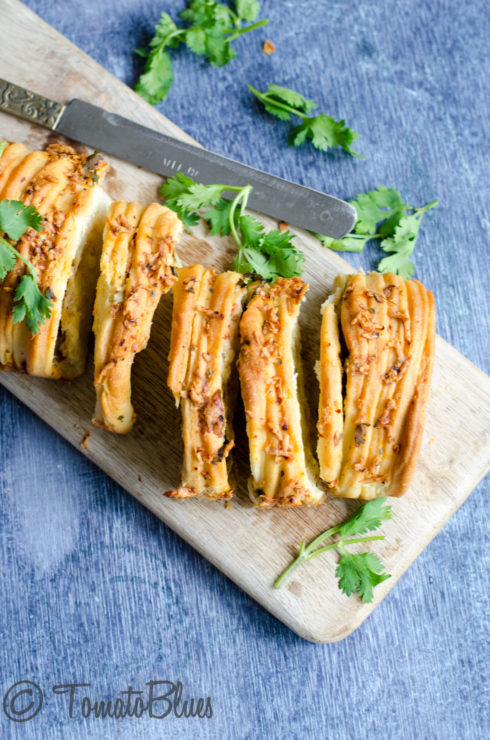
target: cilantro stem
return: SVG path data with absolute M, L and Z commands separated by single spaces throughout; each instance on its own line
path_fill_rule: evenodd
M 422 207 L 417 207 L 406 205 L 403 206 L 403 211 L 405 212 L 411 210 L 415 213 L 411 214 L 420 217 L 424 215 L 427 211 L 431 209 L 440 205 L 439 200 L 435 200 Z M 382 235 L 373 235 L 373 238 L 382 238 Z
M 330 550 L 336 550 L 341 554 L 335 572 L 340 590 L 348 596 L 357 591 L 362 601 L 367 603 L 372 600 L 373 587 L 390 577 L 390 574 L 380 572 L 385 568 L 378 556 L 371 552 L 353 553 L 347 549 L 350 545 L 385 540 L 383 535 L 356 536 L 375 530 L 380 526 L 383 519 L 391 519 L 391 506 L 385 506 L 386 497 L 380 497 L 365 502 L 356 510 L 349 520 L 328 529 L 320 534 L 307 545 L 305 539 L 301 541 L 298 555 L 275 581 L 274 588 L 280 588 L 295 570 L 302 564 Z M 325 540 L 339 534 L 338 538 L 326 545 L 319 547 Z
M 342 240 L 334 240 L 336 239 L 329 240 L 325 246 L 333 251 L 342 252 L 360 253 L 362 252 L 367 241 L 378 238 L 383 238 L 378 234 L 359 234 L 359 239 L 357 239 L 357 234 L 349 234 L 349 241 L 348 246 L 345 246 Z M 358 244 L 354 244 L 353 241 L 358 241 Z
M 338 525 L 324 532 L 316 538 L 307 546 L 305 546 L 305 541 L 301 541 L 299 554 L 296 558 L 277 579 L 274 584 L 274 588 L 281 588 L 284 582 L 299 565 L 310 560 L 315 557 L 333 549 L 337 549 L 343 553 L 347 552 L 344 546 L 367 542 L 384 540 L 384 535 L 376 535 L 351 539 L 341 539 L 323 547 L 318 548 L 317 545 L 340 530 L 341 525 Z
M 233 8 L 230 7 L 228 8 L 230 16 L 233 18 L 234 25 L 238 28 L 240 27 L 240 17 L 237 12 L 234 11 Z
M 335 534 L 340 531 L 341 525 L 337 525 L 323 532 L 319 535 L 309 544 L 307 549 L 310 550 L 314 549 L 322 543 L 322 542 Z
M 429 210 L 435 207 L 439 206 L 440 202 L 437 199 L 423 207 L 419 208 L 415 208 L 414 210 L 423 212 L 424 213 Z
M 281 588 L 284 582 L 302 563 L 306 561 L 306 559 L 300 549 L 300 552 L 296 559 L 289 565 L 277 579 L 274 583 L 274 588 Z M 302 541 L 301 545 L 304 545 L 304 541 Z
M 230 42 L 234 40 L 240 36 L 250 31 L 254 30 L 267 24 L 268 24 L 268 19 L 263 19 L 249 26 L 235 30 L 233 29 L 224 32 L 232 35 L 227 38 L 227 41 Z
M 157 54 L 164 50 L 165 48 L 173 38 L 180 37 L 184 37 L 186 29 L 178 29 L 173 31 L 166 36 L 160 43 L 156 48 L 156 52 Z
M 168 44 L 171 39 L 177 37 L 181 36 L 185 36 L 186 29 L 178 29 L 168 34 L 168 35 L 159 45 L 159 49 L 163 48 Z
M 352 232 L 341 239 L 334 239 L 321 234 L 311 231 L 309 232 L 322 243 L 323 247 L 339 252 L 345 252 L 360 253 L 362 252 L 367 241 L 378 238 L 382 238 L 381 234 L 357 234 L 356 232 Z
M 234 200 L 230 209 L 229 219 L 230 229 L 239 249 L 239 257 L 241 257 L 244 249 L 244 246 L 239 235 L 236 227 L 235 218 L 236 209 L 240 205 L 239 218 L 243 215 L 250 194 L 252 190 L 252 186 L 249 185 L 241 188 L 235 187 L 233 188 L 229 187 L 226 189 L 231 190 L 238 191 L 238 193 Z
M 417 213 L 421 212 L 424 213 L 429 210 L 440 205 L 440 201 L 437 199 L 421 207 L 412 206 L 404 203 L 401 207 L 404 212 L 411 210 Z M 387 216 L 392 214 L 391 213 L 388 209 Z M 376 233 L 373 238 L 377 237 Z
M 305 560 L 309 560 L 316 556 L 321 554 L 331 549 L 335 549 L 336 548 L 344 552 L 346 545 L 350 545 L 367 542 L 384 540 L 384 535 L 373 535 L 373 536 L 344 540 L 343 539 L 336 542 L 331 545 L 326 546 L 317 549 L 313 552 L 308 554 Z

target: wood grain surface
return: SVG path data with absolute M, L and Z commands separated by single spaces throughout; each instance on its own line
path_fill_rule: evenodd
M 178 483 L 181 452 L 179 417 L 166 383 L 171 307 L 170 295 L 160 303 L 148 348 L 136 358 L 133 374 L 133 401 L 138 418 L 132 434 L 122 438 L 90 426 L 95 399 L 91 362 L 84 376 L 72 383 L 57 383 L 9 373 L 0 374 L 0 382 L 278 618 L 307 640 L 322 642 L 340 640 L 360 625 L 479 482 L 489 468 L 490 408 L 490 380 L 442 339 L 438 338 L 432 391 L 419 465 L 409 493 L 401 500 L 393 500 L 394 518 L 382 526 L 387 539 L 373 547 L 393 577 L 376 588 L 374 602 L 368 605 L 340 594 L 334 577 L 336 554 L 329 553 L 304 567 L 281 591 L 272 589 L 273 581 L 294 555 L 302 537 L 308 539 L 347 516 L 355 507 L 355 503 L 329 498 L 322 507 L 308 510 L 272 511 L 256 510 L 246 495 L 247 452 L 243 434 L 243 419 L 237 419 L 238 437 L 234 456 L 241 485 L 231 509 L 210 501 L 176 501 L 165 499 L 161 493 Z M 126 87 L 15 0 L 4 0 L 2 11 L 0 76 L 63 102 L 77 96 L 176 137 L 191 139 Z M 311 284 L 302 313 L 303 353 L 312 417 L 317 404 L 318 390 L 313 371 L 318 352 L 321 305 L 337 272 L 351 270 L 336 254 L 321 249 L 317 241 L 298 229 L 298 243 L 306 256 L 305 279 Z M 112 170 L 105 184 L 111 197 L 148 201 L 156 199 L 159 177 L 111 157 Z M 229 266 L 234 247 L 229 240 L 210 237 L 203 231 L 183 238 L 178 254 L 184 263 L 200 262 L 219 269 Z M 40 147 L 55 138 L 49 132 L 0 113 L 0 137 Z M 90 433 L 86 447 L 81 446 L 88 429 Z M 19 46 L 26 52 L 20 55 L 14 52 Z

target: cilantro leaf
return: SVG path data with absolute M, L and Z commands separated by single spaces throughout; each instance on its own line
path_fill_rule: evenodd
M 232 264 L 232 269 L 238 272 L 247 273 L 255 273 L 260 276 L 265 280 L 272 280 L 276 277 L 276 273 L 274 269 L 270 269 L 266 255 L 257 250 L 245 247 L 235 257 Z
M 269 269 L 274 272 L 273 277 L 281 276 L 286 277 L 291 277 L 301 275 L 304 262 L 304 255 L 296 248 L 292 242 L 293 236 L 289 231 L 282 231 L 278 229 L 269 232 L 264 236 L 259 245 L 260 250 L 268 256 L 268 261 Z
M 384 273 L 391 272 L 395 274 L 399 274 L 404 279 L 412 279 L 415 274 L 415 264 L 410 260 L 410 256 L 413 250 L 413 246 L 407 242 L 404 242 L 396 247 L 396 253 L 393 254 L 380 260 L 377 268 L 379 272 Z
M 146 59 L 144 70 L 135 86 L 135 91 L 150 103 L 155 105 L 166 98 L 174 78 L 171 59 L 167 49 L 175 49 L 180 43 L 184 43 L 190 51 L 204 57 L 214 66 L 224 66 L 237 56 L 231 44 L 238 37 L 267 23 L 265 19 L 247 27 L 241 28 L 241 22 L 255 19 L 260 8 L 259 3 L 254 0 L 237 0 L 236 13 L 228 6 L 213 0 L 192 0 L 186 9 L 180 13 L 180 17 L 188 26 L 178 26 L 167 13 L 162 13 L 159 24 L 154 29 L 155 33 L 149 44 L 149 50 L 137 49 L 136 53 Z
M 353 156 L 358 158 L 363 157 L 350 146 L 359 135 L 346 126 L 344 120 L 338 121 L 331 117 L 323 114 L 313 117 L 304 117 L 302 123 L 292 129 L 290 138 L 293 145 L 298 146 L 310 138 L 314 147 L 323 151 L 327 151 L 332 148 L 340 147 Z
M 167 207 L 175 211 L 183 223 L 187 232 L 191 231 L 192 227 L 196 226 L 199 221 L 199 216 L 191 211 L 182 207 L 179 203 L 179 197 L 188 191 L 189 187 L 193 185 L 193 180 L 182 173 L 178 173 L 177 175 L 170 178 L 160 186 L 159 192 L 166 200 Z
M 35 277 L 30 273 L 21 277 L 14 296 L 13 315 L 14 324 L 25 319 L 28 330 L 34 335 L 39 332 L 39 327 L 45 320 L 51 316 L 51 300 L 41 293 Z
M 390 506 L 386 506 L 386 497 L 380 497 L 368 501 L 359 507 L 351 518 L 340 526 L 338 530 L 342 537 L 346 537 L 365 533 L 376 529 L 380 526 L 383 519 L 390 519 L 392 515 Z
M 172 207 L 167 203 L 168 207 L 175 211 L 183 223 L 186 231 L 191 234 L 191 229 L 199 223 L 199 216 L 195 213 L 182 209 L 178 207 Z
M 248 86 L 252 93 L 261 101 L 268 112 L 283 120 L 290 120 L 291 116 L 295 115 L 302 119 L 301 124 L 292 128 L 290 136 L 290 144 L 297 147 L 310 139 L 314 147 L 323 151 L 327 151 L 332 148 L 340 147 L 354 157 L 363 157 L 350 146 L 359 135 L 346 126 L 344 120 L 338 121 L 324 113 L 311 117 L 307 116 L 316 105 L 314 101 L 306 98 L 302 94 L 287 88 L 271 83 L 265 93 L 261 93 L 250 85 Z
M 204 216 L 204 218 L 210 228 L 210 235 L 216 235 L 227 236 L 231 233 L 230 220 L 233 201 L 222 199 L 216 206 L 209 208 Z
M 316 105 L 312 100 L 307 99 L 300 93 L 278 85 L 270 83 L 266 92 L 261 93 L 250 85 L 248 87 L 264 105 L 266 111 L 284 121 L 290 120 L 292 115 L 302 116 L 310 112 Z
M 392 253 L 391 256 L 383 258 L 378 266 L 379 272 L 393 272 L 401 275 L 404 279 L 408 279 L 412 278 L 415 272 L 415 267 L 413 263 L 410 259 L 414 249 L 421 221 L 424 211 L 420 210 L 410 215 L 403 217 L 395 228 L 393 236 L 385 238 L 381 242 L 381 247 L 385 252 Z
M 199 27 L 190 27 L 185 34 L 185 43 L 191 51 L 199 55 L 204 56 L 206 53 L 206 41 L 207 37 L 205 31 Z
M 225 66 L 227 64 L 236 57 L 236 53 L 226 37 L 212 33 L 206 34 L 205 47 L 205 55 L 210 64 L 217 67 Z
M 339 580 L 339 588 L 348 596 L 357 591 L 361 599 L 364 603 L 368 603 L 372 602 L 373 596 L 373 587 L 391 577 L 391 574 L 383 573 L 384 567 L 378 556 L 372 553 L 368 553 L 355 554 L 347 553 L 343 554 L 339 561 L 336 571 L 336 576 Z
M 376 228 L 378 223 L 395 215 L 401 217 L 405 209 L 409 208 L 404 203 L 397 189 L 380 186 L 376 189 L 370 190 L 363 194 L 359 194 L 356 199 L 349 201 L 356 209 L 357 213 L 357 221 L 355 227 L 356 233 L 367 234 L 376 234 Z
M 399 221 L 395 227 L 392 235 L 385 238 L 381 241 L 381 248 L 386 252 L 391 253 L 390 256 L 382 259 L 378 266 L 379 272 L 393 272 L 401 275 L 404 279 L 408 279 L 412 278 L 415 272 L 415 267 L 413 263 L 410 259 L 415 247 L 422 217 L 426 212 L 439 204 L 437 200 L 421 208 L 416 208 L 413 213 L 403 216 Z
M 180 173 L 176 176 L 171 178 L 160 187 L 160 193 L 166 200 L 166 205 L 176 211 L 180 216 L 184 215 L 190 227 L 197 225 L 199 218 L 198 214 L 193 212 L 206 208 L 202 216 L 209 226 L 211 235 L 229 235 L 231 230 L 230 221 L 233 201 L 223 198 L 222 194 L 226 187 L 222 185 L 207 185 L 195 184 L 191 178 Z
M 167 13 L 162 12 L 159 23 L 155 27 L 155 34 L 149 43 L 149 52 L 142 49 L 137 50 L 138 55 L 146 58 L 144 70 L 135 86 L 135 91 L 148 102 L 154 105 L 165 99 L 174 79 L 172 63 L 166 48 L 175 48 L 180 42 L 181 31 Z
M 233 21 L 233 16 L 230 8 L 214 0 L 192 0 L 187 8 L 180 13 L 180 17 L 184 20 L 192 24 L 201 26 L 208 29 L 218 27 L 226 28 L 232 25 Z
M 292 572 L 303 563 L 328 551 L 336 549 L 341 554 L 336 571 L 336 576 L 339 580 L 339 588 L 349 596 L 356 591 L 363 602 L 372 602 L 373 594 L 373 587 L 390 577 L 388 573 L 383 573 L 384 567 L 377 555 L 368 552 L 359 554 L 352 554 L 346 548 L 350 545 L 384 539 L 384 535 L 373 535 L 352 539 L 347 538 L 375 530 L 381 525 L 383 519 L 391 519 L 391 507 L 386 506 L 386 497 L 381 497 L 367 502 L 358 508 L 352 517 L 346 522 L 334 526 L 324 531 L 308 544 L 303 540 L 300 545 L 299 554 L 274 583 L 274 587 L 280 588 Z M 331 544 L 324 545 L 324 541 L 337 537 Z
M 286 110 L 281 106 L 271 99 L 270 98 L 264 101 L 263 100 L 265 110 L 269 113 L 284 121 L 289 121 L 292 115 L 290 111 Z
M 285 87 L 280 86 L 271 82 L 264 96 L 269 99 L 275 99 L 284 103 L 291 107 L 298 114 L 307 114 L 316 107 L 316 103 L 312 100 L 305 97 L 300 93 Z
M 190 28 L 185 31 L 185 43 L 191 51 L 205 57 L 214 66 L 223 66 L 237 56 L 232 48 L 227 34 L 233 26 L 233 16 L 231 9 L 212 0 L 194 0 L 186 10 L 181 13 L 181 18 L 192 24 Z
M 7 146 L 7 142 L 4 140 L 0 140 L 0 158 Z
M 378 226 L 376 238 L 384 238 L 392 235 L 399 224 L 404 215 L 404 210 L 394 210 L 384 221 L 380 222 Z
M 253 255 L 251 262 L 247 261 L 248 250 L 244 249 L 236 254 L 232 264 L 232 269 L 237 272 L 244 274 L 253 273 L 255 272 L 252 262 L 253 262 Z
M 198 210 L 202 208 L 215 205 L 219 203 L 224 186 L 215 184 L 210 185 L 196 184 L 192 184 L 187 190 L 178 196 L 178 201 L 179 205 L 186 209 L 193 210 Z
M 169 54 L 162 48 L 157 47 L 148 54 L 144 72 L 140 77 L 134 89 L 143 98 L 150 104 L 155 105 L 166 98 L 174 79 L 172 64 Z
M 33 228 L 37 231 L 42 231 L 42 217 L 33 206 L 27 206 L 20 201 L 10 200 L 4 200 L 0 202 L 0 231 L 3 231 L 12 241 L 17 241 L 26 232 L 28 228 Z
M 150 47 L 155 47 L 159 46 L 163 43 L 174 48 L 179 44 L 178 39 L 173 36 L 180 30 L 170 16 L 170 15 L 162 11 L 159 23 L 155 27 L 155 35 L 149 43 Z
M 249 266 L 246 272 L 251 271 L 255 272 L 266 280 L 272 280 L 279 276 L 286 277 L 292 277 L 301 274 L 304 261 L 304 255 L 296 249 L 292 242 L 293 235 L 287 231 L 273 230 L 264 235 L 263 230 L 263 225 L 251 216 L 241 216 L 240 221 L 240 229 L 244 244 L 243 253 Z M 242 257 L 240 251 L 234 262 L 234 269 L 238 270 L 237 266 L 241 264 Z
M 0 238 L 0 280 L 3 280 L 9 271 L 10 272 L 15 267 L 16 261 L 16 256 L 12 251 L 10 245 L 4 239 Z
M 235 7 L 236 5 L 236 11 L 241 21 L 242 20 L 251 21 L 255 20 L 260 10 L 260 5 L 258 0 L 236 0 Z
M 180 172 L 176 175 L 169 178 L 160 186 L 159 193 L 167 199 L 171 199 L 178 198 L 181 194 L 186 193 L 191 186 L 194 185 L 194 181 L 189 177 Z
M 160 188 L 160 193 L 166 200 L 166 205 L 173 210 L 183 219 L 187 229 L 197 223 L 199 213 L 209 226 L 211 234 L 232 235 L 238 247 L 238 251 L 233 262 L 233 269 L 243 273 L 254 272 L 266 280 L 272 280 L 279 276 L 290 277 L 301 274 L 305 256 L 292 243 L 293 236 L 290 231 L 273 230 L 266 233 L 262 223 L 244 212 L 249 195 L 252 190 L 251 186 L 238 187 L 221 184 L 213 184 L 207 185 L 196 183 L 189 177 L 179 173 L 168 179 Z M 236 193 L 232 201 L 222 196 L 227 192 Z
M 253 248 L 257 249 L 264 235 L 264 228 L 263 224 L 253 217 L 249 215 L 245 215 L 240 218 L 240 227 L 242 236 L 244 241 Z
M 338 251 L 347 251 L 360 252 L 368 240 L 381 239 L 380 247 L 390 255 L 381 260 L 378 265 L 378 271 L 399 274 L 405 279 L 411 279 L 415 273 L 415 266 L 410 258 L 414 250 L 422 216 L 429 210 L 440 203 L 436 200 L 422 207 L 413 207 L 406 204 L 397 189 L 380 186 L 377 188 L 358 195 L 356 199 L 349 201 L 357 210 L 357 219 L 353 232 L 339 240 L 334 240 L 322 235 L 312 232 L 321 242 L 323 246 Z
M 33 334 L 37 334 L 40 326 L 51 314 L 52 303 L 49 297 L 42 294 L 39 288 L 35 271 L 33 265 L 20 254 L 15 247 L 0 236 L 0 280 L 4 279 L 8 272 L 14 269 L 18 258 L 26 265 L 28 272 L 20 278 L 14 295 L 13 314 L 13 321 L 16 323 L 25 319 L 28 330 Z M 18 241 L 30 227 L 40 232 L 43 227 L 43 220 L 41 214 L 32 206 L 27 206 L 20 201 L 14 201 L 2 200 L 0 204 L 0 232 L 4 233 L 13 241 Z

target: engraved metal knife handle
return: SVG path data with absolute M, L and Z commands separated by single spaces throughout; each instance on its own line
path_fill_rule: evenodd
M 65 109 L 64 105 L 41 96 L 31 91 L 0 78 L 0 110 L 13 114 L 23 119 L 48 128 L 53 130 L 55 129 Z

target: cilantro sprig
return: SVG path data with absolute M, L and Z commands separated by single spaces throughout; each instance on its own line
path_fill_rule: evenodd
M 45 295 L 40 291 L 37 281 L 37 277 L 34 266 L 20 254 L 17 249 L 2 236 L 0 236 L 0 280 L 4 279 L 8 273 L 14 269 L 18 258 L 25 264 L 27 271 L 20 279 L 14 294 L 13 315 L 13 322 L 17 323 L 25 319 L 28 330 L 33 334 L 38 334 L 40 325 L 51 315 L 52 302 L 47 290 Z M 10 200 L 2 200 L 0 204 L 0 229 L 8 238 L 14 242 L 18 241 L 30 227 L 39 232 L 43 228 L 41 215 L 34 207 L 25 205 L 20 201 Z
M 167 207 L 175 211 L 183 222 L 188 232 L 199 222 L 199 215 L 204 219 L 213 235 L 232 236 L 239 250 L 233 261 L 233 269 L 244 274 L 255 273 L 266 280 L 274 280 L 277 276 L 290 277 L 301 275 L 304 259 L 303 255 L 292 242 L 293 236 L 291 232 L 277 229 L 265 232 L 263 224 L 245 211 L 252 188 L 249 184 L 243 187 L 220 184 L 203 185 L 195 182 L 186 175 L 180 173 L 167 180 L 160 188 L 160 194 L 165 198 Z M 236 193 L 232 200 L 222 197 L 226 193 Z
M 261 7 L 257 0 L 236 0 L 233 8 L 213 0 L 192 0 L 179 16 L 188 26 L 178 26 L 167 13 L 162 12 L 160 21 L 155 28 L 155 34 L 149 44 L 149 49 L 136 49 L 137 53 L 146 59 L 145 68 L 135 87 L 135 91 L 151 104 L 155 105 L 166 98 L 174 78 L 171 58 L 168 52 L 183 43 L 194 53 L 203 56 L 214 66 L 222 67 L 237 56 L 232 44 L 238 37 L 268 23 L 267 18 L 242 28 L 242 23 L 255 21 Z
M 303 144 L 307 139 L 311 139 L 313 146 L 323 151 L 327 151 L 332 148 L 340 147 L 354 157 L 363 157 L 350 146 L 359 135 L 345 125 L 345 120 L 338 121 L 324 113 L 314 116 L 309 115 L 316 106 L 315 101 L 305 98 L 302 94 L 287 88 L 271 83 L 264 94 L 248 84 L 249 89 L 263 104 L 266 111 L 284 121 L 289 121 L 293 115 L 301 118 L 301 124 L 293 127 L 290 134 L 290 145 L 297 146 Z
M 298 556 L 279 577 L 274 584 L 275 589 L 282 587 L 286 579 L 302 564 L 330 550 L 336 549 L 341 555 L 336 570 L 339 589 L 348 596 L 357 592 L 363 602 L 368 603 L 372 601 L 374 587 L 392 576 L 384 571 L 384 566 L 377 555 L 368 552 L 357 554 L 348 551 L 347 547 L 355 544 L 385 539 L 383 535 L 376 535 L 365 537 L 355 537 L 380 528 L 382 521 L 391 518 L 391 507 L 386 505 L 386 497 L 381 497 L 369 501 L 360 506 L 349 520 L 323 532 L 307 545 L 305 541 L 301 541 Z M 323 545 L 325 540 L 337 537 L 331 544 Z
M 361 252 L 367 242 L 374 238 L 380 240 L 381 249 L 389 255 L 381 260 L 378 266 L 379 272 L 392 272 L 400 275 L 405 279 L 411 279 L 415 272 L 415 265 L 410 259 L 414 251 L 422 217 L 429 210 L 439 205 L 439 201 L 435 200 L 422 207 L 415 207 L 406 204 L 397 189 L 380 186 L 378 188 L 358 195 L 356 199 L 349 201 L 356 209 L 358 218 L 352 233 L 339 240 L 314 233 L 324 246 L 336 251 Z

